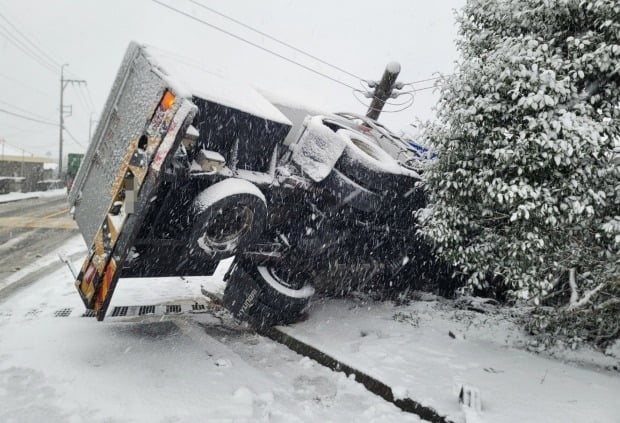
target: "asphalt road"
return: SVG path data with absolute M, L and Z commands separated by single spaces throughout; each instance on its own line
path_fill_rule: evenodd
M 78 233 L 76 224 L 69 215 L 65 195 L 56 197 L 29 199 L 0 204 L 0 281 L 63 244 L 67 240 Z

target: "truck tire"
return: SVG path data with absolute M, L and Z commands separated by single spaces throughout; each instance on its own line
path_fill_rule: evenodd
M 265 198 L 261 191 L 253 184 L 245 180 L 233 178 L 228 178 L 213 185 L 204 190 L 195 198 L 193 206 L 194 216 L 194 222 L 189 242 L 190 254 L 202 256 L 214 260 L 220 260 L 234 255 L 239 251 L 256 241 L 266 226 L 267 216 L 267 207 Z
M 232 312 L 235 317 L 248 322 L 260 330 L 278 324 L 286 324 L 296 322 L 314 294 L 314 288 L 304 280 L 299 279 L 300 283 L 289 283 L 286 276 L 280 274 L 278 265 L 259 266 L 250 261 L 242 259 L 235 262 L 229 275 L 223 298 L 224 305 Z
M 345 141 L 346 146 L 341 156 L 335 165 L 336 169 L 363 187 L 379 193 L 397 190 L 402 183 L 410 182 L 411 186 L 416 180 L 411 180 L 412 172 L 400 165 L 397 160 L 392 157 L 370 138 L 363 134 L 350 130 L 342 129 L 337 132 Z

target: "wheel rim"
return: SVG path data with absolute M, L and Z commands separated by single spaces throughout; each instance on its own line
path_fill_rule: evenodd
M 303 278 L 294 278 L 294 272 L 289 268 L 276 268 L 272 266 L 265 267 L 270 276 L 284 287 L 297 290 L 303 288 L 304 284 Z M 295 283 L 290 281 L 295 281 L 296 279 L 299 280 Z
M 239 239 L 252 228 L 254 220 L 254 212 L 248 206 L 236 206 L 224 209 L 220 209 L 209 223 L 202 237 L 202 242 L 212 248 L 218 250 L 227 250 L 235 246 Z

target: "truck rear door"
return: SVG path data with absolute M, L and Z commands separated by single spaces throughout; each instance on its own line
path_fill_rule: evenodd
M 103 320 L 122 269 L 130 256 L 131 248 L 146 214 L 150 201 L 162 179 L 162 175 L 196 113 L 196 107 L 187 96 L 180 95 L 153 66 L 142 47 L 132 43 L 127 52 L 102 116 L 102 122 L 97 129 L 93 142 L 89 147 L 70 194 L 69 201 L 73 205 L 74 217 L 86 242 L 90 246 L 89 253 L 79 273 L 75 284 L 86 307 L 95 311 L 98 320 Z

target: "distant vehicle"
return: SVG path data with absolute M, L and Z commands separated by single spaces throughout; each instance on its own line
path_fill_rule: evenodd
M 360 115 L 346 114 L 308 116 L 299 127 L 293 127 L 284 114 L 252 88 L 233 83 L 159 56 L 152 49 L 133 43 L 128 48 L 93 139 L 76 176 L 69 198 L 75 220 L 90 249 L 75 284 L 87 308 L 95 311 L 99 321 L 104 318 L 119 277 L 149 277 L 173 275 L 210 275 L 221 259 L 236 256 L 226 276 L 227 283 L 223 302 L 235 315 L 259 327 L 297 320 L 315 292 L 335 293 L 390 284 L 399 278 L 408 278 L 420 271 L 414 256 L 421 254 L 421 248 L 415 240 L 413 212 L 425 203 L 416 183 L 420 180 L 418 163 L 405 142 L 381 125 Z
M 74 180 L 77 174 L 83 158 L 85 154 L 72 153 L 68 153 L 67 172 L 67 190 L 70 191 Z
M 22 186 L 26 178 L 24 177 L 0 176 L 0 194 L 4 194 L 12 192 L 22 192 Z
M 65 187 L 65 184 L 63 180 L 57 179 L 48 179 L 46 180 L 41 180 L 37 182 L 36 186 L 36 190 L 39 191 L 44 191 L 56 189 L 60 189 Z

